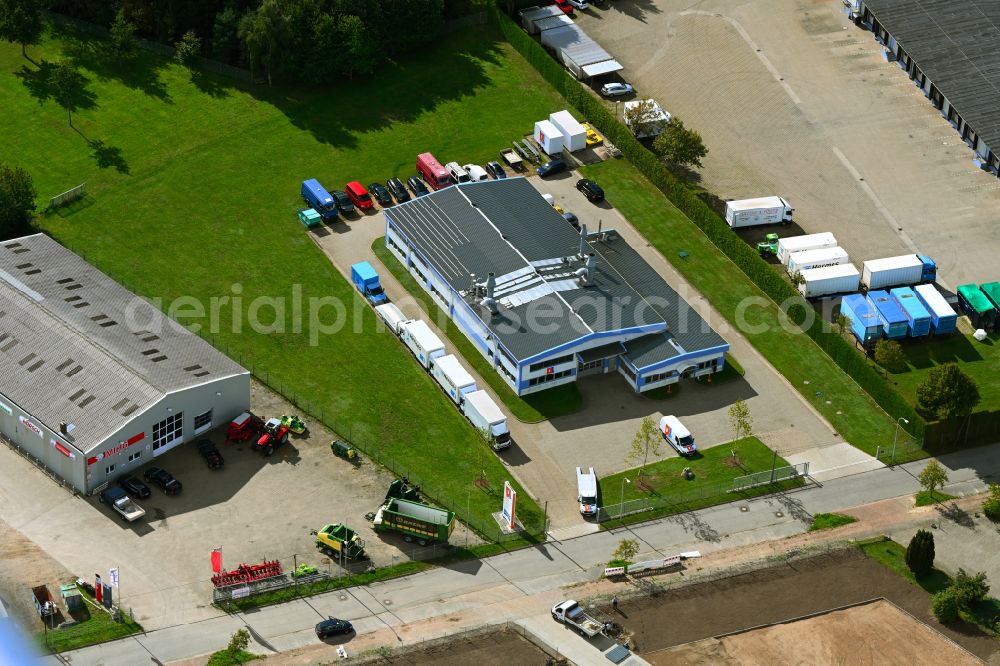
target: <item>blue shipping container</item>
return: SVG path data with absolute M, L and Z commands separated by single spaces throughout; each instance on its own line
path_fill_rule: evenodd
M 918 298 L 911 287 L 900 287 L 891 290 L 890 295 L 896 303 L 902 310 L 908 321 L 910 337 L 922 337 L 930 334 L 931 322 L 930 314 Z
M 909 329 L 909 324 L 906 316 L 887 291 L 882 290 L 868 291 L 867 299 L 877 311 L 887 339 L 902 339 L 906 337 Z
M 884 331 L 876 309 L 861 294 L 853 294 L 842 298 L 840 312 L 849 320 L 852 332 L 859 342 L 866 346 L 872 342 L 881 339 Z
M 947 302 L 934 285 L 919 285 L 913 289 L 932 317 L 934 335 L 940 335 L 950 334 L 956 331 L 958 314 Z

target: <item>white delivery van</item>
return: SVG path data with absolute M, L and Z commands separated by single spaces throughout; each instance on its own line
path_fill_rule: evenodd
M 429 370 L 434 358 L 445 355 L 445 349 L 443 344 L 430 328 L 427 323 L 422 320 L 411 320 L 401 325 L 401 338 L 406 345 L 425 369 Z
M 665 440 L 679 453 L 683 456 L 694 455 L 698 451 L 693 437 L 688 429 L 681 423 L 679 419 L 672 415 L 668 415 L 661 418 L 659 425 L 660 431 Z
M 787 264 L 787 270 L 790 275 L 803 270 L 843 264 L 847 263 L 849 259 L 847 252 L 838 246 L 831 248 L 823 248 L 792 253 Z
M 458 162 L 448 162 L 445 166 L 452 180 L 456 183 L 466 183 L 471 181 L 471 178 L 467 171 Z
M 792 253 L 815 249 L 830 248 L 838 246 L 837 240 L 832 233 L 826 232 L 821 233 L 790 237 L 779 239 L 776 256 L 783 265 L 787 266 Z
M 445 355 L 433 359 L 432 366 L 432 376 L 441 386 L 455 404 L 460 404 L 464 395 L 477 389 L 475 381 L 468 371 L 463 367 L 457 357 L 453 355 Z
M 475 428 L 488 432 L 492 448 L 497 451 L 507 448 L 512 444 L 505 416 L 485 390 L 480 390 L 466 393 L 460 406 L 463 412 Z
M 791 222 L 794 210 L 783 198 L 776 196 L 758 198 L 726 201 L 726 220 L 730 227 L 735 228 L 774 224 L 787 224 Z
M 401 328 L 404 323 L 410 321 L 394 303 L 386 303 L 374 307 L 377 314 L 385 323 L 390 330 L 398 336 L 401 334 Z
M 578 488 L 578 493 L 577 500 L 579 504 L 579 509 L 582 515 L 589 516 L 596 515 L 598 510 L 597 501 L 597 482 L 596 475 L 592 466 L 586 473 L 581 467 L 576 467 L 576 472 Z

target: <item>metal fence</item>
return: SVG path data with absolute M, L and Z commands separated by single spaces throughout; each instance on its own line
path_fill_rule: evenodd
M 644 513 L 652 513 L 672 509 L 681 509 L 691 506 L 702 506 L 713 503 L 709 500 L 715 500 L 719 503 L 730 501 L 730 494 L 803 476 L 808 474 L 809 463 L 801 463 L 796 465 L 758 472 L 731 480 L 699 486 L 687 491 L 664 496 L 635 499 L 600 507 L 597 516 L 597 521 L 602 522 Z
M 80 199 L 86 194 L 86 183 L 81 183 L 81 184 L 62 193 L 55 196 L 50 199 L 49 209 L 54 209 L 66 203 Z

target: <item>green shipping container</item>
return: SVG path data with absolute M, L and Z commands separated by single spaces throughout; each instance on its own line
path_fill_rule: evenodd
M 1000 309 L 1000 282 L 995 282 L 997 281 L 979 285 L 980 290 L 984 293 L 995 308 Z
M 975 328 L 990 329 L 994 327 L 997 315 L 997 310 L 983 291 L 973 284 L 959 286 L 957 292 L 960 307 Z

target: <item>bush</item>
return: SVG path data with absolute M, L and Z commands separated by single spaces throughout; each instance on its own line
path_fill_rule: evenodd
M 996 521 L 1000 520 L 1000 485 L 996 484 L 989 484 L 989 495 L 983 503 L 982 510 L 985 516 L 991 520 Z
M 906 358 L 899 343 L 894 340 L 883 339 L 878 341 L 875 348 L 874 355 L 876 363 L 888 371 L 894 373 L 903 372 L 906 368 Z
M 920 578 L 929 574 L 932 570 L 935 557 L 935 548 L 933 535 L 925 530 L 918 530 L 906 548 L 905 557 L 906 564 L 916 577 Z
M 945 624 L 956 621 L 960 617 L 961 603 L 959 597 L 954 587 L 949 587 L 934 594 L 932 598 L 932 611 L 939 622 Z
M 973 576 L 966 573 L 961 567 L 957 573 L 951 586 L 954 590 L 963 608 L 968 609 L 986 599 L 990 589 L 985 572 L 979 572 Z

